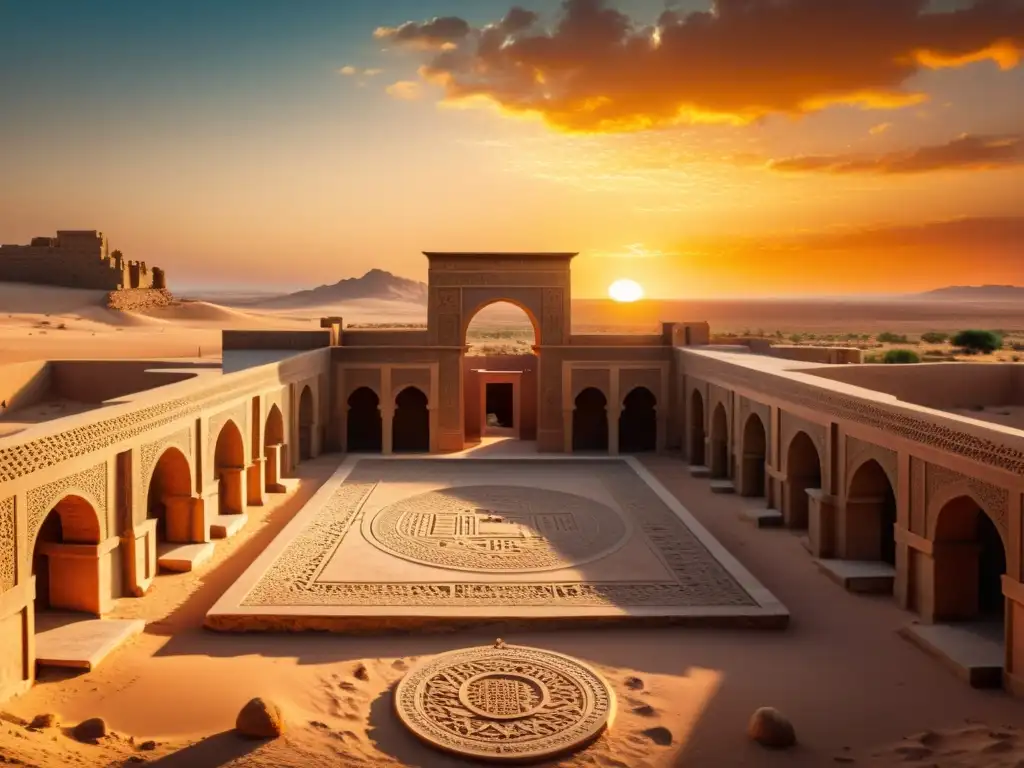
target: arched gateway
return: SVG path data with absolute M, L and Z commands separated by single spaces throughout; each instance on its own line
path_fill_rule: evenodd
M 428 344 L 438 349 L 438 384 L 437 449 L 441 451 L 461 450 L 466 443 L 464 359 L 467 327 L 473 316 L 483 307 L 503 300 L 522 308 L 531 319 L 536 333 L 537 373 L 536 379 L 537 445 L 540 451 L 561 451 L 563 446 L 562 383 L 562 347 L 570 341 L 570 262 L 576 253 L 450 253 L 424 252 L 429 261 Z

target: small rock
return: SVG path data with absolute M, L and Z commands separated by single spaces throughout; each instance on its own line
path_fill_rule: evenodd
M 143 742 L 138 745 L 138 749 L 141 751 L 151 751 L 156 749 L 156 742 L 152 740 L 148 740 Z
M 625 681 L 625 686 L 631 690 L 643 690 L 644 686 L 643 682 L 640 678 L 636 677 L 628 677 Z
M 635 706 L 632 711 L 633 713 L 643 717 L 654 717 L 657 713 L 654 707 L 648 704 L 640 704 L 642 705 Z
M 748 736 L 763 746 L 774 749 L 784 749 L 794 746 L 796 742 L 795 729 L 788 719 L 776 709 L 769 707 L 762 707 L 755 711 L 748 725 Z
M 107 735 L 107 727 L 105 721 L 101 718 L 90 718 L 80 723 L 73 729 L 72 734 L 75 739 L 81 742 L 88 743 L 95 743 L 101 738 Z
M 257 697 L 249 701 L 240 711 L 236 720 L 236 730 L 245 737 L 263 739 L 276 738 L 282 735 L 285 729 L 284 719 L 278 706 L 261 698 Z
M 330 727 L 326 724 L 321 721 L 313 720 L 308 723 L 313 727 L 319 729 L 327 729 Z
M 363 664 L 359 663 L 355 668 L 353 672 L 353 676 L 358 679 L 365 682 L 369 680 L 369 673 L 367 667 Z
M 40 714 L 35 716 L 28 727 L 36 729 L 42 729 L 54 727 L 58 724 L 58 719 L 56 715 L 51 713 L 47 713 L 45 714 Z
M 667 728 L 661 727 L 653 727 L 642 732 L 646 737 L 659 746 L 670 746 L 674 740 L 672 734 Z

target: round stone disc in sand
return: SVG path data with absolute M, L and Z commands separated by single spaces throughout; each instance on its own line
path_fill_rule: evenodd
M 472 759 L 506 763 L 539 761 L 580 748 L 594 740 L 614 719 L 615 694 L 597 671 L 567 655 L 530 647 L 506 645 L 500 642 L 492 645 L 457 650 L 432 657 L 410 670 L 398 685 L 395 697 L 396 713 L 405 726 L 429 746 Z

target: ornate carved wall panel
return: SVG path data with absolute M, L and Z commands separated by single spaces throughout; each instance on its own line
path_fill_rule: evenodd
M 927 536 L 926 522 L 927 512 L 926 463 L 917 457 L 911 457 L 910 464 L 910 481 L 911 495 L 910 504 L 911 532 L 923 536 Z
M 822 425 L 813 423 L 782 410 L 780 414 L 780 433 L 782 440 L 782 453 L 784 462 L 787 455 L 792 441 L 799 432 L 805 432 L 815 445 L 822 465 L 823 473 L 827 465 L 826 436 L 826 428 Z
M 870 460 L 876 461 L 886 473 L 894 493 L 898 492 L 898 455 L 896 451 L 856 438 L 847 436 L 846 441 L 845 473 L 846 479 L 846 488 L 848 492 L 856 472 L 863 464 Z
M 565 343 L 565 303 L 564 290 L 560 288 L 544 288 L 542 300 L 541 343 L 548 345 L 560 345 Z
M 223 427 L 229 421 L 233 421 L 242 436 L 243 444 L 247 443 L 248 424 L 246 403 L 242 402 L 226 410 L 221 411 L 210 417 L 207 435 L 207 455 L 212 459 L 217 441 Z M 301 384 L 297 389 L 297 396 L 302 390 Z
M 462 331 L 462 323 L 461 316 L 456 313 L 445 313 L 437 315 L 438 330 L 437 335 L 437 341 L 438 345 L 451 347 L 462 346 L 464 342 Z
M 486 264 L 478 264 L 476 270 L 469 270 L 449 272 L 435 269 L 431 270 L 429 279 L 432 286 L 439 287 L 459 286 L 470 287 L 506 287 L 511 288 L 522 287 L 545 286 L 564 288 L 568 286 L 568 273 L 564 271 L 534 271 L 524 272 L 504 269 L 504 264 L 501 270 L 489 271 Z
M 79 495 L 92 504 L 97 513 L 102 539 L 107 538 L 108 481 L 107 476 L 107 465 L 105 461 L 85 470 L 62 477 L 56 480 L 28 491 L 27 496 L 28 527 L 30 548 L 34 546 L 35 537 L 47 514 L 67 495 Z
M 898 404 L 884 404 L 834 392 L 812 382 L 749 369 L 722 361 L 686 353 L 684 366 L 689 374 L 713 378 L 720 382 L 763 394 L 767 397 L 815 411 L 834 420 L 848 420 L 912 442 L 923 444 L 1019 476 L 1024 475 L 1024 449 L 1010 441 L 998 442 L 913 414 L 908 407 Z
M 12 497 L 0 500 L 0 593 L 13 588 L 17 580 L 17 527 L 15 521 L 15 499 Z
M 140 493 L 136 500 L 144 504 L 148 493 L 152 475 L 157 463 L 167 448 L 172 447 L 179 449 L 189 461 L 191 468 L 193 453 L 192 447 L 193 443 L 191 429 L 186 428 L 144 445 L 139 452 L 139 483 Z
M 458 429 L 460 425 L 462 369 L 461 356 L 455 352 L 441 356 L 439 367 L 439 379 L 440 403 L 439 424 L 442 428 L 451 429 Z
M 1008 490 L 937 465 L 928 464 L 926 470 L 926 488 L 928 503 L 928 537 L 934 536 L 937 519 L 946 503 L 961 495 L 969 495 L 979 504 L 992 520 L 1003 536 L 1004 542 L 1008 541 L 1008 526 L 1009 494 Z

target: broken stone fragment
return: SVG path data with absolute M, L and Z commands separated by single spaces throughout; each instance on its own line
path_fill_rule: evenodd
M 795 730 L 792 724 L 782 713 L 772 707 L 762 707 L 755 711 L 748 724 L 748 736 L 755 741 L 763 746 L 774 749 L 784 749 L 794 746 L 796 742 Z

